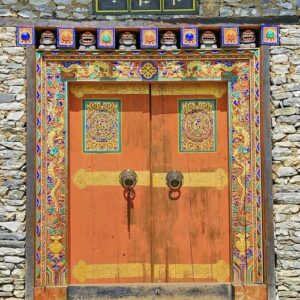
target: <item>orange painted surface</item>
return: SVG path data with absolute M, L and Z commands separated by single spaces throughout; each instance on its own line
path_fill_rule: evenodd
M 154 83 L 146 92 L 138 94 L 114 94 L 114 88 L 110 94 L 92 94 L 79 98 L 69 93 L 69 209 L 69 264 L 70 272 L 69 283 L 74 284 L 124 283 L 133 282 L 183 282 L 204 281 L 230 281 L 229 271 L 230 259 L 229 249 L 230 239 L 230 222 L 229 187 L 218 189 L 214 187 L 192 187 L 182 186 L 179 200 L 170 200 L 168 187 L 146 186 L 136 185 L 135 192 L 134 207 L 131 211 L 130 230 L 130 239 L 128 232 L 127 204 L 123 194 L 123 189 L 120 185 L 100 186 L 88 186 L 81 189 L 71 180 L 79 169 L 83 169 L 88 172 L 119 172 L 128 168 L 138 171 L 157 173 L 166 173 L 175 169 L 184 173 L 195 172 L 212 172 L 219 168 L 224 169 L 229 177 L 228 155 L 228 127 L 227 94 L 216 100 L 216 138 L 217 148 L 216 152 L 186 153 L 179 152 L 179 143 L 178 99 L 199 99 L 216 98 L 210 94 L 193 94 L 189 92 L 179 95 L 164 95 L 163 88 L 160 95 L 157 91 L 157 87 Z M 82 149 L 83 137 L 82 99 L 120 99 L 122 106 L 122 153 L 84 153 Z M 115 90 L 122 84 L 129 88 L 143 83 L 116 83 Z M 229 267 L 225 270 L 214 267 L 221 261 Z M 212 89 L 218 89 L 223 83 L 209 83 Z M 186 88 L 183 83 L 174 83 L 177 87 Z M 73 271 L 77 266 L 77 276 L 73 276 Z M 78 262 L 83 262 L 80 267 L 78 272 Z M 78 274 L 85 279 L 79 280 Z M 85 83 L 73 83 L 81 86 Z M 224 275 L 228 271 L 228 278 Z
M 52 287 L 54 288 L 47 287 L 43 288 L 35 288 L 34 291 L 34 299 L 37 300 L 67 300 L 67 288 L 65 287 Z
M 263 284 L 257 285 L 253 284 L 255 285 L 234 285 L 234 288 L 235 300 L 267 300 L 267 286 Z
M 80 169 L 84 169 L 89 172 L 100 171 L 121 171 L 128 168 L 138 171 L 149 170 L 150 133 L 149 112 L 149 94 L 131 95 L 114 94 L 112 89 L 111 95 L 86 95 L 81 99 L 77 99 L 70 92 L 69 107 L 69 162 L 70 186 L 69 219 L 70 228 L 69 240 L 70 274 L 69 283 L 79 283 L 71 274 L 74 266 L 81 260 L 88 264 L 103 264 L 150 263 L 150 239 L 151 235 L 150 218 L 150 198 L 149 187 L 136 187 L 136 197 L 134 201 L 134 208 L 131 215 L 130 238 L 127 227 L 127 203 L 123 196 L 123 188 L 119 186 L 89 186 L 81 190 L 72 183 L 72 176 Z M 82 99 L 121 99 L 122 109 L 122 153 L 83 153 L 82 146 L 83 140 Z M 123 278 L 116 273 L 114 278 L 87 280 L 83 283 L 100 283 L 145 282 L 150 281 L 146 272 L 139 277 Z M 117 90 L 119 84 L 115 86 Z M 130 84 L 126 85 L 130 88 Z
M 197 187 L 186 187 L 182 186 L 180 199 L 170 201 L 168 188 L 153 188 L 152 193 L 153 221 L 153 239 L 154 247 L 153 260 L 155 264 L 166 264 L 166 270 L 170 264 L 190 264 L 192 273 L 194 264 L 214 264 L 221 259 L 229 265 L 229 234 L 230 230 L 229 221 L 229 187 L 219 190 L 215 188 Z M 157 173 L 178 170 L 184 173 L 213 171 L 219 168 L 224 168 L 228 174 L 228 132 L 227 95 L 225 94 L 222 99 L 217 99 L 217 109 L 216 120 L 217 128 L 216 132 L 217 152 L 179 153 L 178 140 L 178 99 L 201 99 L 216 98 L 211 95 L 194 95 L 190 94 L 182 95 L 164 95 L 163 90 L 160 95 L 152 96 L 152 150 L 151 154 L 152 172 Z M 176 278 L 169 276 L 170 272 L 166 272 L 154 280 L 163 282 L 192 281 L 215 281 L 214 278 L 199 278 L 190 275 L 186 278 Z M 218 89 L 222 83 L 209 83 L 213 88 Z M 182 83 L 174 83 L 178 88 L 179 84 L 183 91 L 186 86 Z M 156 89 L 154 84 L 152 90 Z

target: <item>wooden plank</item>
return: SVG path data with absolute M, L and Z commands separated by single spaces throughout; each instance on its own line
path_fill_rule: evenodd
M 35 223 L 35 155 L 35 73 L 35 50 L 32 46 L 26 49 L 26 81 L 27 87 L 26 91 L 27 103 L 26 113 L 27 117 L 26 140 L 26 147 L 27 159 L 26 164 L 27 168 L 26 181 L 26 199 L 27 197 L 26 206 L 26 285 L 26 299 L 33 299 L 34 287 L 34 267 L 35 257 L 34 253 Z
M 275 270 L 275 260 L 274 237 L 273 203 L 272 187 L 273 183 L 272 176 L 272 146 L 271 133 L 270 92 L 270 66 L 269 62 L 270 58 L 269 51 L 269 46 L 263 46 L 261 50 L 262 54 L 262 83 L 262 112 L 263 148 L 263 177 L 264 207 L 265 241 L 264 245 L 265 257 L 265 266 L 266 272 L 265 281 L 268 286 L 268 299 L 272 300 L 276 298 Z
M 32 25 L 38 27 L 51 27 L 55 28 L 59 26 L 71 26 L 79 28 L 89 28 L 110 27 L 114 27 L 122 29 L 130 27 L 128 22 L 132 21 L 131 27 L 137 28 L 141 27 L 156 26 L 161 29 L 172 28 L 179 28 L 187 24 L 201 25 L 202 29 L 206 26 L 210 27 L 213 25 L 221 26 L 225 24 L 230 24 L 249 25 L 257 27 L 260 24 L 299 24 L 299 17 L 295 15 L 296 16 L 284 16 L 262 17 L 248 17 L 238 18 L 240 17 L 224 18 L 219 17 L 211 18 L 207 18 L 191 16 L 187 18 L 175 18 L 171 17 L 163 19 L 159 17 L 154 21 L 152 17 L 147 20 L 147 16 L 141 20 L 136 17 L 132 17 L 132 20 L 127 20 L 123 21 L 115 20 L 100 19 L 96 21 L 68 20 L 62 20 L 33 18 L 29 19 L 10 17 L 6 17 L 0 18 L 0 26 Z
M 92 300 L 103 299 L 122 299 L 126 300 L 139 299 L 150 300 L 154 299 L 175 300 L 189 299 L 206 300 L 233 300 L 233 292 L 231 284 L 166 284 L 145 284 L 141 285 L 131 284 L 132 285 L 90 286 L 68 286 L 68 300 L 87 300 L 94 299 Z

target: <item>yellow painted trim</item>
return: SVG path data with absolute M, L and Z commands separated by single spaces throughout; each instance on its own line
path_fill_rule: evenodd
M 151 89 L 151 95 L 157 96 L 164 95 L 198 95 L 213 96 L 217 98 L 221 98 L 226 94 L 228 90 L 228 86 L 224 84 L 218 84 L 218 87 L 214 84 L 201 84 L 193 82 L 194 83 L 170 83 L 156 84 L 152 84 Z
M 72 94 L 77 98 L 81 98 L 86 95 L 100 95 L 123 94 L 149 94 L 149 85 L 147 84 L 131 83 L 121 84 L 118 82 L 114 83 L 105 83 L 71 84 L 69 89 Z M 217 98 L 223 97 L 227 92 L 228 88 L 226 84 L 213 85 L 197 83 L 178 83 L 180 82 L 172 83 L 168 83 L 166 82 L 162 84 L 152 84 L 151 89 L 151 94 L 155 96 L 166 95 L 211 95 Z
M 72 269 L 72 276 L 81 283 L 84 283 L 88 280 L 124 278 L 144 278 L 146 277 L 151 278 L 151 263 L 139 263 L 117 264 L 87 264 L 85 261 L 81 260 Z M 229 280 L 230 274 L 229 266 L 224 260 L 220 260 L 213 264 L 154 264 L 154 280 L 159 282 L 166 278 L 173 279 L 214 279 L 220 282 L 225 282 Z
M 228 184 L 228 174 L 224 169 L 220 168 L 214 171 L 210 172 L 195 172 L 183 173 L 184 178 L 183 183 L 183 187 L 201 187 L 216 188 L 220 190 L 224 189 Z M 166 179 L 166 173 L 153 173 L 153 179 L 152 177 L 154 187 L 166 187 L 165 177 Z
M 183 173 L 184 178 L 183 187 L 199 187 L 216 188 L 220 190 L 224 189 L 228 184 L 228 174 L 224 169 L 220 168 L 214 171 L 206 172 L 191 172 Z M 119 175 L 121 171 L 116 171 L 112 172 L 108 171 L 99 171 L 90 172 L 84 169 L 79 169 L 72 177 L 72 183 L 80 189 L 83 189 L 90 186 L 119 186 Z M 166 180 L 165 180 L 167 173 L 152 173 L 152 187 L 166 187 Z M 137 186 L 150 186 L 150 171 L 137 171 L 138 181 Z
M 72 181 L 74 185 L 80 189 L 83 189 L 90 186 L 120 186 L 119 180 L 119 176 L 122 171 L 110 171 L 90 172 L 84 169 L 79 169 L 72 177 Z M 138 186 L 150 186 L 150 171 L 137 171 L 138 181 Z
M 76 84 L 70 84 L 70 91 L 75 97 L 80 98 L 86 95 L 96 95 L 127 94 L 136 94 L 134 95 L 143 94 L 149 94 L 149 86 L 146 84 L 128 83 L 124 84 L 116 83 L 102 83 Z

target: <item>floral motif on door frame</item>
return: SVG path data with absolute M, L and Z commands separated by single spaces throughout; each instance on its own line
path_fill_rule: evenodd
M 178 80 L 201 81 L 228 81 L 229 135 L 230 166 L 231 212 L 231 225 L 232 281 L 238 283 L 263 283 L 263 223 L 261 185 L 260 108 L 260 49 L 246 49 L 244 50 L 185 50 L 171 52 L 157 51 L 148 52 L 136 51 L 127 53 L 116 51 L 96 51 L 92 52 L 72 51 L 67 52 L 61 51 L 45 52 L 37 51 L 36 78 L 36 198 L 35 286 L 43 286 L 68 285 L 67 235 L 68 231 L 68 130 L 67 125 L 68 97 L 68 81 L 141 81 L 140 67 L 146 60 L 156 66 L 158 72 L 151 81 L 174 81 Z

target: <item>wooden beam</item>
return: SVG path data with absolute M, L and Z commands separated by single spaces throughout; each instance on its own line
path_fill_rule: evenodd
M 84 298 L 85 299 L 129 299 L 152 299 L 157 298 L 175 300 L 184 299 L 215 300 L 226 300 L 233 299 L 233 288 L 231 284 L 224 283 L 220 284 L 214 283 L 188 283 L 182 284 L 178 283 L 172 284 L 173 283 L 164 284 L 159 283 L 155 284 L 134 284 L 106 285 L 90 286 L 86 285 L 76 286 L 68 286 L 68 299 L 72 300 Z
M 156 26 L 162 29 L 165 28 L 178 28 L 188 24 L 204 27 L 209 27 L 213 25 L 218 26 L 225 24 L 233 24 L 257 26 L 261 24 L 299 24 L 299 17 L 295 15 L 296 16 L 258 17 L 239 17 L 223 18 L 219 17 L 211 18 L 205 18 L 197 16 L 191 16 L 179 18 L 175 18 L 171 16 L 166 16 L 152 17 L 144 16 L 143 18 L 136 16 L 132 16 L 131 19 L 125 20 L 117 20 L 101 19 L 84 21 L 80 20 L 67 20 L 45 19 L 29 19 L 10 17 L 6 17 L 0 18 L 0 26 L 7 26 L 30 25 L 43 28 L 44 27 L 49 27 L 68 26 L 80 28 L 88 28 L 86 29 L 103 27 L 128 28 L 134 27 L 135 28 L 150 26 Z
M 271 127 L 270 98 L 270 66 L 269 62 L 270 58 L 269 50 L 269 46 L 262 46 L 261 50 L 262 58 L 261 57 L 262 65 L 261 81 L 262 91 L 262 113 L 261 117 L 262 121 L 263 151 L 263 181 L 264 203 L 264 228 L 265 240 L 264 238 L 265 266 L 266 270 L 265 275 L 265 281 L 268 287 L 268 299 L 271 300 L 276 299 L 275 269 L 274 231 L 273 208 L 273 202 L 272 187 L 273 183 L 272 176 L 272 150 Z
M 26 122 L 27 142 L 26 150 L 27 156 L 27 161 L 26 195 L 27 199 L 26 204 L 26 285 L 26 299 L 34 299 L 34 271 L 35 253 L 34 249 L 35 225 L 35 151 L 35 81 L 35 50 L 33 46 L 26 49 L 26 81 L 27 87 L 26 91 L 27 103 L 27 124 Z

